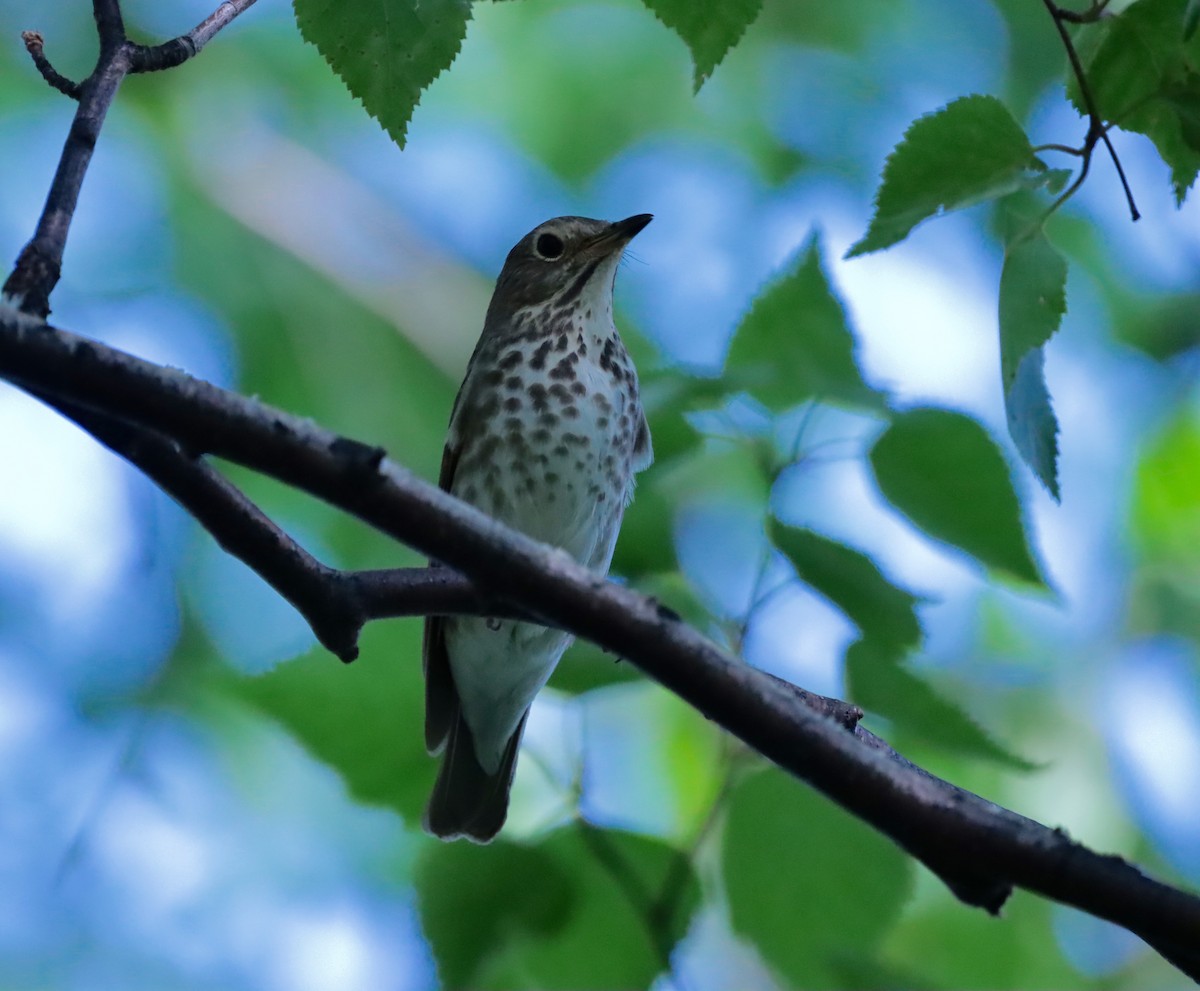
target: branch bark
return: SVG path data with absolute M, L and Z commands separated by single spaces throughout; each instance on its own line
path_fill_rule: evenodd
M 33 238 L 25 245 L 1 293 L 26 312 L 45 318 L 50 312 L 49 298 L 59 279 L 68 233 L 84 178 L 107 113 L 125 76 L 132 72 L 150 71 L 177 65 L 197 54 L 206 42 L 256 1 L 242 0 L 222 3 L 216 11 L 185 35 L 158 46 L 148 47 L 128 41 L 118 0 L 92 0 L 99 41 L 99 54 L 95 67 L 86 79 L 77 84 L 57 73 L 45 57 L 41 34 L 26 31 L 23 38 L 36 67 L 50 85 L 79 101 L 76 113 Z
M 350 440 L 271 407 L 47 325 L 10 309 L 0 312 L 0 374 L 22 386 L 168 437 L 194 456 L 207 452 L 257 470 L 342 508 L 378 530 L 457 570 L 483 597 L 508 602 L 539 620 L 568 629 L 624 657 L 717 723 L 888 836 L 946 880 L 964 901 L 996 911 L 1012 883 L 1129 928 L 1195 979 L 1200 979 L 1200 898 L 1151 879 L 1120 858 L 1096 854 L 1069 837 L 951 785 L 914 766 L 864 729 L 847 727 L 814 711 L 796 688 L 738 662 L 652 600 L 597 577 L 564 554 L 510 530 L 387 459 L 381 449 Z

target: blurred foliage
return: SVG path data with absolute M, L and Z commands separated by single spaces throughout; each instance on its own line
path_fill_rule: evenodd
M 882 409 L 882 400 L 863 380 L 855 361 L 855 344 L 839 300 L 834 295 L 823 272 L 819 242 L 814 235 L 799 254 L 790 272 L 761 292 L 734 335 L 724 374 L 726 389 L 743 390 L 774 412 L 784 412 L 811 397 L 873 409 Z
M 887 500 L 930 536 L 959 547 L 1002 575 L 1039 585 L 1046 582 L 1033 558 L 1023 524 L 1021 508 L 1003 455 L 981 425 L 965 415 L 945 410 L 921 408 L 900 412 L 870 450 L 870 462 L 877 484 Z
M 1086 56 L 1083 62 L 1100 115 L 1124 129 L 1149 136 L 1171 171 L 1172 185 L 1177 201 L 1182 203 L 1200 171 L 1200 38 L 1186 36 L 1187 0 L 1140 0 L 1117 17 L 1083 29 L 1081 40 Z M 1077 106 L 1082 106 L 1082 95 L 1076 84 L 1069 89 Z
M 1055 499 L 1059 500 L 1057 426 L 1044 376 L 1044 346 L 1058 328 L 1066 307 L 1067 263 L 1040 231 L 1017 239 L 1007 247 L 999 288 L 999 312 L 1001 368 L 1010 434 L 1023 457 Z
M 910 894 L 914 864 L 897 848 L 842 810 L 774 770 L 761 771 L 738 784 L 728 799 L 728 818 L 722 838 L 722 869 L 734 929 L 755 943 L 765 956 L 794 987 L 838 988 L 844 985 L 836 963 L 841 959 L 871 960 L 883 937 L 894 924 Z
M 440 961 L 440 975 L 447 988 L 506 988 L 541 987 L 603 989 L 648 986 L 667 963 L 667 957 L 699 903 L 699 886 L 685 854 L 656 839 L 577 824 L 557 831 L 533 846 L 521 847 L 502 842 L 486 850 L 464 844 L 431 847 L 417 867 L 415 881 L 427 933 Z
M 128 140 L 159 172 L 120 178 L 148 195 L 137 235 L 102 238 L 75 282 L 68 252 L 64 325 L 96 298 L 126 303 L 132 282 L 105 279 L 105 256 L 145 281 L 166 256 L 173 294 L 203 306 L 231 338 L 237 388 L 373 444 L 433 479 L 456 384 L 480 321 L 475 298 L 531 215 L 614 209 L 653 188 L 672 203 L 673 255 L 655 271 L 654 294 L 692 308 L 687 332 L 702 336 L 711 292 L 738 299 L 719 335 L 723 368 L 686 366 L 654 338 L 655 307 L 626 295 L 641 272 L 621 275 L 620 321 L 637 358 L 657 456 L 626 515 L 613 573 L 729 647 L 791 678 L 786 659 L 836 652 L 834 684 L 898 745 L 958 783 L 1057 822 L 1085 819 L 1084 839 L 1184 874 L 1117 798 L 1119 747 L 1079 731 L 1104 657 L 1122 654 L 1131 638 L 1169 633 L 1200 641 L 1200 417 L 1195 398 L 1197 281 L 1155 286 L 1080 199 L 1054 206 L 1074 172 L 1049 166 L 1050 146 L 1079 140 L 1088 124 L 1046 108 L 1081 102 L 1046 10 L 1030 2 L 801 4 L 771 0 L 519 3 L 295 0 L 295 20 L 261 2 L 180 71 L 127 80 L 101 145 Z M 644 680 L 629 663 L 577 643 L 550 682 L 561 724 L 530 735 L 509 829 L 492 847 L 442 846 L 416 834 L 436 764 L 423 750 L 419 622 L 373 623 L 349 668 L 316 648 L 254 676 L 200 635 L 202 570 L 184 553 L 177 567 L 185 630 L 160 672 L 174 708 L 209 726 L 213 696 L 286 731 L 357 807 L 386 808 L 389 861 L 346 869 L 362 897 L 414 905 L 440 980 L 449 988 L 739 987 L 1170 987 L 1172 972 L 1136 947 L 1105 968 L 1073 958 L 1048 903 L 1018 894 L 999 921 L 963 907 L 896 848 L 797 782 L 758 762 L 673 698 L 630 699 Z M 993 388 L 968 412 L 921 400 L 875 374 L 838 255 L 915 253 L 948 214 L 983 204 L 967 217 L 990 267 L 996 322 L 987 328 Z M 1152 140 L 1172 195 L 1181 202 L 1199 170 L 1196 2 L 1137 0 L 1113 16 L 1071 28 L 1105 119 Z M 1056 357 L 1069 295 L 1090 318 L 1082 345 L 1141 369 L 1158 405 L 1134 418 L 1147 443 L 1131 454 L 1123 408 L 1077 411 L 1060 434 L 1050 396 L 1072 380 Z M 335 566 L 417 565 L 419 558 L 308 497 L 235 469 L 238 484 Z M 1116 532 L 1101 563 L 1038 542 L 1049 500 L 1024 493 L 1019 458 L 1068 509 L 1093 497 L 1078 465 L 1112 449 L 1125 464 L 1114 518 L 1089 517 Z M 0 46 L 0 108 L 21 126 L 65 115 L 12 46 Z M 62 71 L 86 72 L 90 19 L 85 4 L 39 23 Z M 993 95 L 946 90 L 937 77 L 985 58 L 1000 64 Z M 814 225 L 814 203 L 843 195 L 858 204 L 855 234 Z M 250 801 L 268 804 L 274 766 L 239 742 Z M 132 31 L 155 38 L 169 21 L 160 4 L 126 2 Z M 1066 575 L 1091 570 L 1083 602 L 1058 602 L 1055 560 Z M 1052 609 L 1076 609 L 1093 625 L 1071 640 Z M 929 313 L 894 313 L 897 346 Z M 705 583 L 694 560 L 724 554 L 717 583 Z M 17 628 L 24 610 L 5 592 L 0 627 Z M 588 721 L 605 700 L 619 714 L 594 733 Z M 638 169 L 652 158 L 665 181 L 641 186 Z M 851 481 L 819 489 L 827 464 Z M 729 972 L 699 973 L 711 957 L 732 960 Z M 977 15 L 1008 36 L 976 35 Z M 944 608 L 914 573 L 953 599 Z M 705 253 L 712 228 L 724 254 Z

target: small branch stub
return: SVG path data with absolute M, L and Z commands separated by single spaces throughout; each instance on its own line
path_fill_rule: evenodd
M 44 54 L 44 39 L 38 31 L 24 31 L 21 36 L 25 46 L 35 66 L 47 83 L 60 92 L 76 101 L 80 99 L 81 85 L 57 72 Z

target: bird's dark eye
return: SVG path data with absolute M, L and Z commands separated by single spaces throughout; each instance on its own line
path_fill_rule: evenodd
M 554 260 L 561 256 L 564 250 L 564 241 L 558 236 L 551 233 L 543 233 L 535 240 L 535 250 L 540 257 L 549 260 Z

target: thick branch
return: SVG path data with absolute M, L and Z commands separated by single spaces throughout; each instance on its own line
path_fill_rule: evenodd
M 100 43 L 101 56 L 100 63 L 102 64 L 122 47 L 127 39 L 119 0 L 93 0 L 93 11 Z
M 597 577 L 564 554 L 510 530 L 384 458 L 383 451 L 341 437 L 291 415 L 6 310 L 0 312 L 0 374 L 27 388 L 51 394 L 168 435 L 190 452 L 210 452 L 272 476 L 347 510 L 382 532 L 460 571 L 477 587 L 512 602 L 534 607 L 536 615 L 581 635 L 626 658 L 755 749 L 808 782 L 971 894 L 973 904 L 987 904 L 983 893 L 1013 883 L 1127 927 L 1195 977 L 1200 977 L 1200 899 L 1148 878 L 1120 858 L 1097 855 L 1064 835 L 932 778 L 892 756 L 882 743 L 852 733 L 801 704 L 785 685 L 736 661 L 653 601 Z
M 249 566 L 299 611 L 323 646 L 346 663 L 358 658 L 358 636 L 364 623 L 377 619 L 434 615 L 470 615 L 537 620 L 531 613 L 479 590 L 460 574 L 440 567 L 351 571 L 332 569 L 314 558 L 219 472 L 202 460 L 191 456 L 169 437 L 51 395 L 34 393 L 144 473 L 173 498 L 214 537 L 223 549 Z
M 77 423 L 99 441 L 137 467 L 171 496 L 213 535 L 222 548 L 247 563 L 304 616 L 322 645 L 348 663 L 358 655 L 357 636 L 366 617 L 349 576 L 324 566 L 301 547 L 228 480 L 204 461 L 189 456 L 177 443 L 163 435 L 52 395 L 38 394 L 40 398 Z

